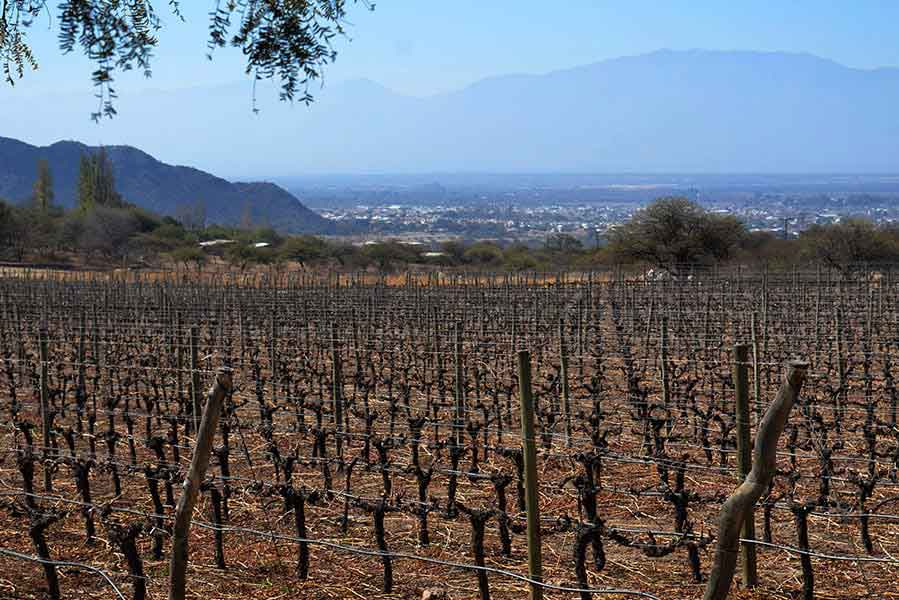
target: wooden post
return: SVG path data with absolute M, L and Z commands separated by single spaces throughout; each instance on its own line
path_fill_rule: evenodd
M 190 346 L 191 391 L 191 396 L 193 411 L 194 432 L 198 433 L 201 415 L 200 396 L 200 384 L 198 366 L 198 329 L 195 325 L 191 326 L 189 342 Z
M 42 326 L 39 331 L 39 390 L 42 425 L 42 438 L 44 462 L 43 468 L 45 492 L 49 493 L 53 492 L 52 483 L 52 470 L 49 465 L 52 456 L 50 438 L 51 421 L 50 416 L 48 379 L 48 330 Z
M 670 386 L 668 374 L 668 316 L 661 316 L 661 323 L 660 361 L 660 372 L 662 391 L 663 405 L 667 408 L 670 404 Z
M 188 555 L 188 538 L 194 506 L 209 463 L 214 438 L 225 397 L 229 394 L 232 388 L 232 377 L 230 368 L 221 368 L 217 374 L 216 383 L 209 392 L 188 474 L 182 485 L 182 492 L 177 505 L 173 533 L 173 537 L 170 566 L 170 579 L 169 600 L 184 600 L 185 596 Z
M 767 410 L 758 428 L 755 442 L 752 471 L 722 506 L 719 521 L 719 532 L 714 562 L 703 598 L 707 600 L 726 600 L 736 566 L 740 534 L 747 510 L 751 508 L 766 490 L 776 471 L 776 457 L 777 443 L 805 380 L 808 363 L 793 361 L 787 364 L 786 376 L 776 397 Z
M 269 355 L 271 374 L 271 402 L 273 406 L 277 406 L 277 397 L 278 369 L 276 353 L 277 349 L 277 341 L 278 331 L 276 318 L 276 314 L 273 312 L 270 327 Z
M 752 462 L 750 440 L 751 431 L 749 403 L 748 366 L 749 345 L 743 344 L 737 344 L 734 348 L 734 355 L 733 376 L 735 392 L 735 417 L 737 433 L 737 475 L 741 482 L 747 477 L 751 470 Z M 756 586 L 758 582 L 756 549 L 754 544 L 745 542 L 741 545 L 742 567 L 742 577 L 743 585 L 748 588 Z M 743 539 L 751 540 L 755 539 L 754 514 L 753 508 L 749 506 L 746 511 L 742 532 Z
M 564 414 L 565 436 L 567 448 L 572 446 L 572 414 L 568 371 L 569 364 L 568 360 L 567 349 L 564 338 L 564 321 L 560 319 L 559 324 L 560 356 L 560 371 L 561 385 L 562 407 Z
M 647 320 L 644 339 L 644 347 L 647 351 L 651 348 L 650 343 L 650 338 L 652 330 L 652 325 L 654 317 L 655 303 L 656 296 L 654 292 L 650 299 L 650 303 Z
M 456 445 L 460 447 L 464 445 L 464 435 L 466 423 L 466 409 L 465 405 L 463 371 L 461 354 L 462 352 L 462 327 L 461 323 L 457 323 L 455 329 L 454 352 L 454 366 L 455 388 L 454 394 L 455 398 L 454 433 L 455 441 Z
M 542 583 L 542 567 L 540 533 L 540 512 L 539 512 L 535 430 L 534 425 L 534 407 L 531 386 L 531 374 L 530 355 L 528 351 L 519 351 L 518 356 L 518 370 L 524 470 L 526 507 L 529 579 Z M 530 600 L 542 600 L 542 587 L 532 582 L 530 586 Z
M 760 355 L 760 351 L 758 333 L 758 317 L 756 312 L 753 311 L 751 321 L 752 362 L 753 372 L 753 389 L 754 391 L 753 400 L 755 407 L 754 413 L 756 418 L 756 423 L 760 422 L 762 416 L 761 403 Z
M 86 377 L 85 354 L 85 347 L 86 327 L 85 312 L 83 308 L 80 313 L 78 352 L 77 363 L 78 361 L 78 371 L 76 389 L 76 393 L 78 397 L 78 402 L 84 403 L 86 396 Z M 79 413 L 78 420 L 78 425 L 81 426 L 81 416 Z
M 332 322 L 331 327 L 332 376 L 332 392 L 333 408 L 335 420 L 336 446 L 338 460 L 342 463 L 343 457 L 343 445 L 342 376 L 340 354 L 337 336 L 337 327 L 336 322 Z
M 768 266 L 766 263 L 762 285 L 762 306 L 761 325 L 762 329 L 761 333 L 762 337 L 761 343 L 762 353 L 763 356 L 768 356 L 769 340 L 769 308 L 768 285 Z M 770 389 L 771 381 L 771 370 L 766 368 L 766 389 Z
M 821 345 L 821 327 L 820 323 L 821 305 L 822 295 L 820 265 L 817 265 L 816 293 L 814 313 L 814 337 L 815 341 L 814 362 L 816 366 L 820 363 Z
M 837 361 L 839 392 L 836 398 L 836 406 L 835 427 L 838 434 L 841 433 L 843 413 L 848 395 L 846 387 L 847 371 L 847 363 L 844 356 L 843 331 L 843 316 L 841 308 L 837 308 L 835 319 L 836 337 L 835 337 Z
M 176 312 L 176 316 L 174 340 L 176 379 L 177 395 L 176 399 L 179 405 L 179 411 L 183 403 L 183 363 L 184 353 L 183 342 L 182 321 L 180 312 Z M 94 340 L 96 344 L 98 332 L 96 328 L 97 316 L 95 312 L 94 318 L 95 322 L 94 335 Z M 190 428 L 190 420 L 185 423 L 186 428 Z M 95 349 L 95 362 L 97 359 L 98 355 Z

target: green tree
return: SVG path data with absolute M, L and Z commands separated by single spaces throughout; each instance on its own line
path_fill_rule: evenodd
M 552 253 L 567 254 L 575 254 L 580 253 L 583 249 L 583 243 L 572 235 L 566 234 L 554 234 L 547 237 L 544 245 L 544 249 Z
M 384 241 L 366 245 L 363 250 L 363 254 L 377 265 L 380 271 L 388 271 L 392 269 L 394 265 L 404 263 L 408 264 L 417 261 L 419 257 L 417 252 L 412 246 L 394 241 Z
M 123 206 L 122 198 L 117 192 L 115 188 L 115 182 L 112 164 L 105 147 L 101 146 L 93 157 L 95 184 L 94 188 L 96 203 L 101 206 L 117 208 Z
M 371 263 L 371 258 L 357 247 L 351 244 L 343 242 L 332 244 L 328 252 L 338 264 L 342 267 L 357 269 L 367 268 Z
M 115 181 L 112 164 L 109 155 L 103 146 L 94 154 L 83 154 L 80 161 L 79 168 L 78 195 L 78 206 L 83 211 L 88 211 L 97 206 L 113 208 L 119 208 L 125 205 L 115 188 Z
M 13 247 L 15 238 L 19 228 L 15 212 L 12 206 L 4 200 L 0 199 L 0 248 L 6 248 Z
M 194 266 L 198 272 L 202 270 L 202 268 L 206 261 L 207 257 L 200 247 L 192 246 L 183 246 L 176 249 L 170 253 L 170 257 L 176 262 Z
M 258 248 L 250 244 L 236 243 L 228 246 L 224 254 L 224 258 L 231 264 L 236 266 L 242 271 L 253 265 L 269 264 L 275 260 L 275 253 L 269 248 Z
M 27 38 L 28 29 L 36 22 L 44 23 L 43 15 L 59 27 L 58 37 L 60 50 L 66 54 L 77 47 L 97 64 L 92 78 L 100 99 L 100 109 L 91 115 L 95 120 L 114 115 L 112 83 L 117 70 L 141 69 L 147 77 L 151 75 L 151 59 L 158 42 L 157 31 L 164 26 L 164 19 L 154 10 L 162 1 L 82 0 L 60 0 L 54 15 L 49 3 L 35 0 L 4 0 L 0 5 L 0 65 L 9 84 L 39 65 Z M 311 102 L 310 84 L 320 77 L 325 66 L 336 59 L 333 38 L 343 34 L 347 15 L 346 0 L 308 0 L 304 1 L 228 2 L 212 1 L 207 46 L 210 59 L 216 48 L 232 46 L 240 49 L 246 58 L 246 72 L 257 79 L 279 79 L 281 100 Z M 175 17 L 181 17 L 178 0 L 167 1 Z M 367 0 L 357 0 L 368 8 L 374 8 Z
M 733 256 L 734 252 L 744 238 L 747 232 L 743 223 L 735 216 L 723 214 L 706 213 L 698 234 L 699 247 L 704 255 L 720 262 L 727 260 Z
M 297 262 L 305 268 L 308 263 L 317 261 L 328 257 L 331 253 L 327 243 L 320 238 L 310 235 L 304 235 L 287 239 L 281 248 L 279 253 L 283 259 Z
M 524 271 L 536 269 L 541 265 L 529 247 L 523 244 L 517 243 L 506 248 L 504 252 L 504 263 L 506 268 L 515 271 Z
M 32 200 L 35 207 L 43 212 L 48 212 L 53 203 L 54 197 L 54 188 L 52 174 L 49 166 L 49 162 L 45 159 L 39 159 L 37 169 L 37 179 L 34 183 Z
M 878 227 L 870 221 L 862 219 L 847 219 L 839 223 L 828 225 L 814 225 L 800 235 L 799 241 L 804 257 L 820 261 L 839 270 L 847 275 L 864 263 L 872 263 L 892 261 L 899 257 L 895 238 L 886 230 Z
M 729 258 L 745 234 L 745 229 L 740 221 L 732 216 L 710 213 L 689 199 L 677 197 L 660 198 L 636 213 L 629 221 L 609 231 L 610 250 L 617 259 L 625 262 L 644 261 L 665 269 L 674 270 L 680 265 L 712 260 L 720 261 Z
M 574 236 L 567 234 L 560 233 L 548 236 L 545 242 L 541 253 L 547 262 L 555 267 L 568 267 L 574 264 L 584 256 L 584 246 L 582 242 Z
M 463 242 L 459 240 L 450 240 L 441 244 L 441 251 L 445 253 L 452 264 L 460 264 L 464 261 L 466 248 Z
M 783 266 L 796 263 L 800 256 L 797 240 L 784 240 L 781 234 L 776 235 L 769 231 L 754 231 L 748 233 L 741 241 L 739 250 L 735 258 L 744 263 L 754 263 L 761 265 Z
M 502 262 L 503 258 L 503 252 L 495 243 L 483 241 L 474 243 L 465 250 L 464 255 L 465 260 L 470 263 L 482 266 L 496 265 Z
M 95 179 L 93 161 L 91 157 L 86 154 L 81 154 L 79 166 L 78 191 L 78 206 L 80 210 L 84 212 L 88 211 L 96 204 L 94 187 Z

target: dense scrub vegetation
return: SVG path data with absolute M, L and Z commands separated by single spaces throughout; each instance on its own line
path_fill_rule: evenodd
M 713 213 L 684 198 L 661 198 L 636 213 L 628 222 L 610 228 L 603 240 L 590 244 L 568 234 L 552 234 L 540 243 L 453 240 L 430 246 L 393 240 L 352 243 L 344 239 L 281 235 L 272 225 L 256 226 L 248 209 L 239 228 L 209 224 L 202 203 L 186 204 L 176 217 L 163 217 L 131 204 L 117 192 L 109 158 L 101 151 L 82 157 L 76 208 L 66 211 L 54 204 L 52 174 L 46 162 L 39 162 L 31 201 L 19 206 L 0 201 L 0 257 L 6 261 L 168 267 L 175 263 L 202 270 L 209 262 L 242 270 L 258 265 L 292 265 L 298 268 L 389 271 L 413 266 L 516 271 L 570 269 L 584 270 L 610 264 L 640 264 L 677 275 L 682 265 L 749 264 L 790 265 L 816 263 L 845 272 L 862 263 L 890 263 L 899 260 L 899 228 L 848 218 L 836 224 L 814 226 L 787 240 L 768 231 L 749 231 L 735 216 Z

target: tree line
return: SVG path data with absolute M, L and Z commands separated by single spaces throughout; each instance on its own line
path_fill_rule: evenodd
M 143 238 L 166 224 L 179 226 L 175 220 L 162 217 L 125 201 L 117 191 L 111 161 L 103 147 L 98 152 L 85 154 L 81 157 L 77 185 L 77 199 L 75 208 L 66 210 L 55 202 L 53 174 L 46 159 L 38 161 L 36 179 L 28 202 L 18 205 L 0 199 L 0 254 L 7 260 L 47 262 L 45 261 L 96 260 L 125 259 L 144 243 Z
M 53 176 L 47 160 L 39 161 L 30 201 L 17 205 L 0 200 L 0 257 L 6 260 L 48 263 L 160 265 L 178 263 L 201 269 L 210 262 L 224 263 L 241 270 L 260 265 L 297 264 L 303 268 L 375 269 L 385 271 L 419 265 L 427 267 L 508 270 L 588 269 L 613 264 L 643 265 L 677 276 L 684 265 L 740 263 L 788 265 L 818 263 L 847 272 L 864 263 L 899 262 L 899 227 L 849 217 L 836 224 L 812 226 L 790 240 L 768 231 L 750 231 L 736 216 L 712 212 L 685 198 L 662 197 L 634 214 L 628 221 L 610 228 L 602 244 L 590 245 L 571 235 L 554 233 L 540 243 L 452 240 L 429 246 L 387 240 L 358 244 L 308 235 L 282 235 L 270 226 L 256 227 L 246 218 L 238 228 L 206 223 L 205 205 L 201 201 L 185 203 L 176 217 L 158 215 L 129 203 L 117 191 L 109 155 L 102 149 L 82 156 L 79 169 L 76 206 L 67 211 L 55 203 Z M 200 245 L 217 239 L 218 243 Z

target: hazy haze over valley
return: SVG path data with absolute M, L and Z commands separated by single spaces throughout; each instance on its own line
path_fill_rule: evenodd
M 856 69 L 807 54 L 717 51 L 661 51 L 536 75 L 510 75 L 485 79 L 453 92 L 420 97 L 399 94 L 366 79 L 326 85 L 312 106 L 278 104 L 274 90 L 261 84 L 257 92 L 260 115 L 251 114 L 251 87 L 244 83 L 165 91 L 125 92 L 118 102 L 119 117 L 98 127 L 87 119 L 96 102 L 88 93 L 28 94 L 1 89 L 0 133 L 42 146 L 63 139 L 136 146 L 166 162 L 198 167 L 227 178 L 280 177 L 320 173 L 506 172 L 807 173 L 879 173 L 899 171 L 899 153 L 895 152 L 899 131 L 899 68 Z

